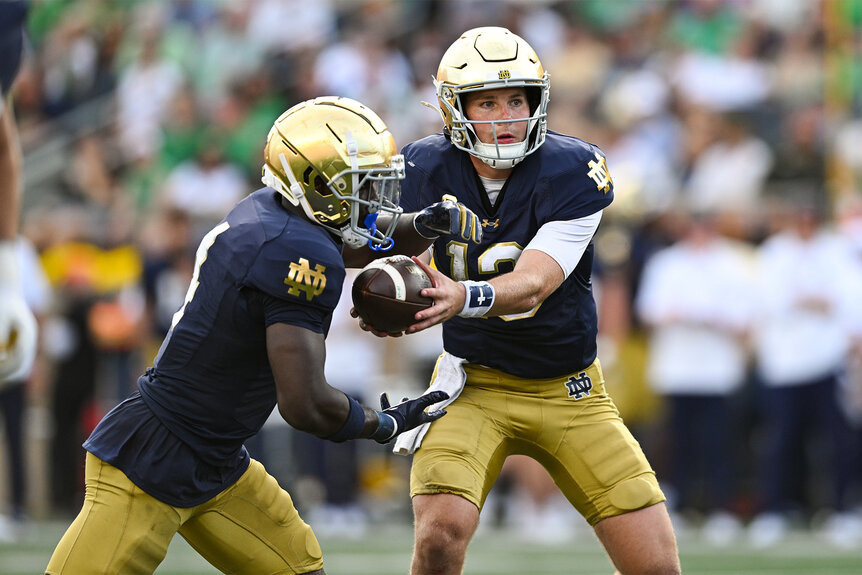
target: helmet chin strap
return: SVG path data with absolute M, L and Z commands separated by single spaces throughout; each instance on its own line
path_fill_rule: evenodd
M 527 140 L 510 144 L 489 144 L 477 141 L 473 146 L 476 151 L 480 154 L 479 159 L 485 164 L 497 169 L 510 169 L 524 159 L 527 146 Z

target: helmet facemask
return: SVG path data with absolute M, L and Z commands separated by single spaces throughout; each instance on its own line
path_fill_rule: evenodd
M 444 119 L 447 114 L 452 118 L 451 127 L 447 127 L 452 143 L 458 148 L 471 154 L 493 168 L 500 169 L 510 169 L 539 148 L 545 140 L 547 129 L 547 111 L 549 88 L 549 79 L 546 73 L 539 85 L 505 81 L 479 82 L 455 86 L 435 81 L 439 100 L 443 107 Z M 530 106 L 530 116 L 526 118 L 499 120 L 469 120 L 464 109 L 464 95 L 473 92 L 505 88 L 524 87 L 527 93 L 527 99 Z M 525 122 L 528 124 L 524 141 L 508 144 L 500 144 L 497 140 L 498 126 L 508 124 Z M 481 124 L 491 125 L 495 141 L 487 143 L 480 141 L 474 126 Z
M 321 224 L 334 234 L 339 235 L 348 247 L 359 248 L 366 244 L 373 250 L 389 250 L 393 243 L 391 238 L 403 209 L 399 207 L 400 195 L 400 181 L 405 177 L 404 158 L 401 154 L 392 156 L 390 167 L 356 168 L 356 156 L 354 152 L 350 157 L 354 166 L 338 173 L 330 180 L 318 173 L 314 174 L 314 189 L 321 198 L 332 196 L 341 207 L 349 210 L 349 217 L 342 225 L 327 221 L 321 210 L 314 209 L 283 154 L 279 158 L 284 172 L 291 183 L 290 190 L 286 190 L 282 182 L 268 167 L 264 165 L 263 183 L 279 191 L 294 205 L 301 207 L 308 218 Z M 391 214 L 384 231 L 377 228 L 377 219 L 381 212 Z
M 360 247 L 366 243 L 371 249 L 383 251 L 390 249 L 393 244 L 391 237 L 402 211 L 399 206 L 401 181 L 405 176 L 404 158 L 401 154 L 392 156 L 390 168 L 369 168 L 363 169 L 356 167 L 343 171 L 325 184 L 338 200 L 350 202 L 350 217 L 346 224 L 339 229 L 345 244 L 351 247 Z M 384 230 L 377 229 L 377 219 L 381 212 L 391 214 Z M 343 195 L 347 189 L 354 191 L 349 195 Z M 355 163 L 355 155 L 351 155 L 352 159 Z

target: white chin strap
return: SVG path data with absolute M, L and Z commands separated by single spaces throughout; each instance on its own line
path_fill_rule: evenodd
M 524 159 L 527 148 L 527 140 L 510 144 L 492 144 L 477 142 L 473 145 L 476 152 L 481 155 L 476 156 L 483 162 L 493 168 L 498 169 L 510 169 Z

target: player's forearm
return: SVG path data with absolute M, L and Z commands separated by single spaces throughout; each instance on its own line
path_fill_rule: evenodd
M 395 230 L 392 235 L 394 245 L 391 251 L 374 251 L 367 247 L 356 249 L 345 249 L 342 254 L 346 267 L 361 268 L 377 258 L 398 254 L 411 256 L 421 254 L 427 250 L 433 242 L 433 239 L 423 237 L 417 232 L 412 223 L 414 214 L 405 214 L 400 217 Z M 386 216 L 381 216 L 379 226 L 386 227 Z
M 524 313 L 532 309 L 547 297 L 545 287 L 536 277 L 514 272 L 496 277 L 489 282 L 495 289 L 495 297 L 493 306 L 487 316 L 491 317 L 510 314 Z
M 554 292 L 566 278 L 562 269 L 554 259 L 538 250 L 526 250 L 521 256 L 513 271 L 496 277 L 488 282 L 494 289 L 494 299 L 492 307 L 486 316 L 497 316 L 511 314 L 526 313 L 533 309 Z
M 17 234 L 17 230 L 19 207 L 19 193 L 21 162 L 21 156 L 11 111 L 8 104 L 0 117 L 0 241 L 14 239 Z

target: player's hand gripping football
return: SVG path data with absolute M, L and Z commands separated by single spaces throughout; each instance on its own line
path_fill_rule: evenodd
M 438 409 L 427 413 L 425 408 L 450 398 L 445 391 L 432 391 L 414 399 L 404 398 L 401 403 L 391 406 L 386 392 L 382 394 L 380 399 L 381 409 L 378 414 L 381 421 L 378 431 L 371 437 L 380 443 L 387 443 L 399 434 L 414 428 L 425 423 L 432 422 L 446 414 L 445 409 Z
M 479 244 L 482 238 L 482 228 L 476 215 L 453 196 L 444 194 L 443 201 L 431 205 L 418 212 L 414 218 L 414 226 L 418 233 L 429 239 L 435 239 L 441 235 L 450 236 L 458 236 L 463 239 Z

